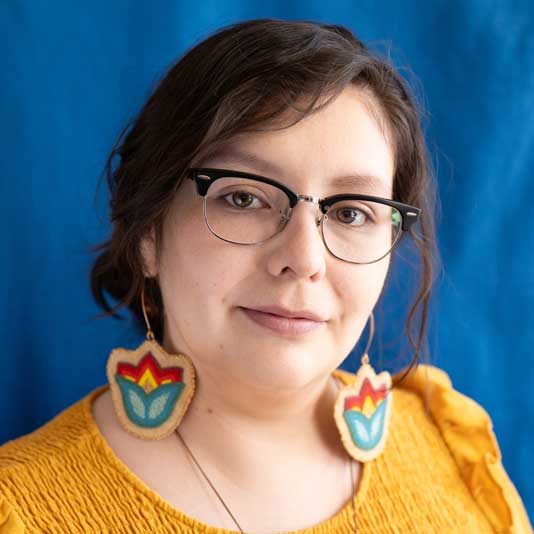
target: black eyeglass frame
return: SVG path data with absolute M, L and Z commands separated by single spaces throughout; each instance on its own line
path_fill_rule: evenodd
M 307 201 L 319 204 L 322 215 L 327 215 L 329 208 L 338 201 L 351 200 L 374 201 L 397 209 L 401 216 L 401 228 L 403 232 L 408 231 L 418 219 L 422 210 L 417 207 L 389 199 L 363 194 L 342 194 L 321 198 L 298 194 L 285 185 L 270 178 L 252 173 L 227 169 L 213 168 L 187 168 L 187 177 L 194 181 L 198 195 L 205 198 L 210 186 L 217 180 L 223 178 L 242 178 L 254 180 L 274 186 L 283 191 L 289 199 L 290 211 L 284 223 L 289 221 L 291 210 L 300 201 Z M 374 263 L 390 253 L 403 234 L 399 234 L 399 236 L 392 245 L 388 252 L 378 259 L 371 262 L 353 262 L 337 256 L 330 250 L 325 242 L 328 250 L 336 257 L 346 262 L 363 264 Z M 215 234 L 218 238 L 231 243 L 235 242 L 223 238 Z M 237 243 L 241 245 L 250 243 Z

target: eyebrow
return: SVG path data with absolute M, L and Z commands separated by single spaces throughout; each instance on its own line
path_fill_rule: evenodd
M 266 160 L 255 154 L 247 152 L 235 146 L 222 146 L 217 149 L 206 158 L 207 161 L 218 159 L 228 160 L 255 169 L 263 174 L 279 176 L 283 174 L 284 170 L 271 160 Z M 391 195 L 391 189 L 383 179 L 373 174 L 356 172 L 352 172 L 351 174 L 343 176 L 339 176 L 329 180 L 329 185 L 336 187 L 344 187 L 350 189 L 362 189 L 380 192 L 385 195 Z

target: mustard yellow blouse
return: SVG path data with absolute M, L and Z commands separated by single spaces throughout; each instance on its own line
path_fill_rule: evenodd
M 415 533 L 464 534 L 500 533 L 529 534 L 532 528 L 519 494 L 502 466 L 500 451 L 488 413 L 473 400 L 453 389 L 449 376 L 437 367 L 420 364 L 394 392 L 389 434 L 383 453 L 373 461 L 364 464 L 359 488 L 355 496 L 359 534 Z M 233 534 L 237 532 L 206 525 L 170 505 L 126 467 L 107 444 L 92 417 L 91 402 L 108 388 L 107 384 L 95 389 L 32 433 L 7 442 L 0 447 L 0 534 L 67 533 L 111 533 L 115 534 L 178 533 Z M 313 527 L 293 532 L 299 534 L 354 533 L 352 503 L 348 503 L 331 518 Z M 354 375 L 337 368 L 333 374 L 348 384 L 355 379 Z M 424 400 L 427 394 L 429 403 L 427 413 Z

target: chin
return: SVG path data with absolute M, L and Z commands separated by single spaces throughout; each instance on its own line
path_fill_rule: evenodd
M 254 350 L 242 356 L 243 365 L 235 372 L 240 375 L 240 379 L 254 386 L 270 390 L 282 390 L 293 391 L 304 387 L 311 382 L 329 374 L 330 370 L 336 364 L 321 357 L 321 355 L 332 354 L 332 349 L 320 351 L 316 346 L 314 351 L 300 347 L 281 347 L 272 345 L 262 350 Z

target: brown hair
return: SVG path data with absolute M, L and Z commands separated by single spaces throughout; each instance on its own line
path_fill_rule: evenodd
M 279 123 L 291 112 L 297 116 L 295 122 L 325 106 L 349 84 L 354 84 L 373 97 L 391 135 L 395 159 L 393 199 L 422 208 L 422 215 L 416 229 L 410 231 L 420 260 L 419 288 L 407 317 L 405 330 L 415 354 L 406 373 L 418 362 L 426 331 L 429 301 L 437 259 L 434 224 L 435 190 L 426 146 L 420 124 L 421 116 L 406 83 L 388 61 L 369 49 L 345 27 L 304 21 L 289 21 L 273 19 L 255 19 L 224 27 L 193 47 L 168 70 L 139 113 L 120 133 L 106 162 L 103 174 L 109 186 L 112 230 L 111 238 L 91 250 L 99 253 L 90 272 L 92 294 L 104 313 L 98 316 L 118 316 L 117 310 L 126 306 L 132 311 L 138 325 L 145 329 L 140 302 L 141 287 L 145 285 L 145 301 L 152 328 L 157 339 L 163 338 L 163 315 L 161 294 L 156 279 L 145 279 L 139 244 L 141 239 L 152 226 L 156 231 L 156 246 L 160 245 L 162 222 L 186 170 L 237 133 L 253 131 Z M 119 302 L 113 308 L 107 303 L 104 290 Z M 418 309 L 420 313 L 419 328 L 415 335 L 413 325 Z M 112 165 L 115 155 L 121 158 L 115 169 Z

